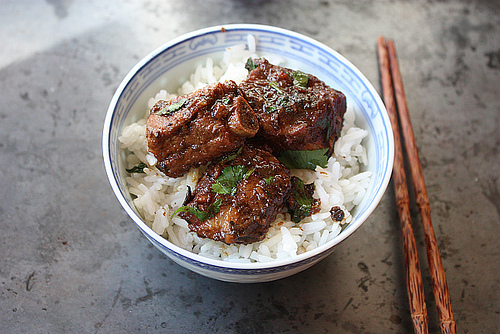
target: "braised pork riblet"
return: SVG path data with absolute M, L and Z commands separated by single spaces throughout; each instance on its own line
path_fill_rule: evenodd
M 181 176 L 191 168 L 206 164 L 211 161 L 242 146 L 245 138 L 254 136 L 258 130 L 258 121 L 252 109 L 245 100 L 236 84 L 232 81 L 213 84 L 185 96 L 179 97 L 170 101 L 158 101 L 151 110 L 147 122 L 147 133 L 148 150 L 158 159 L 157 167 L 167 175 L 173 177 Z
M 205 217 L 197 216 L 188 210 L 179 213 L 179 216 L 187 221 L 191 230 L 196 232 L 200 237 L 206 237 L 229 244 L 236 243 L 246 244 L 263 240 L 271 224 L 275 219 L 277 214 L 283 207 L 291 189 L 291 182 L 290 171 L 283 166 L 268 150 L 245 145 L 241 150 L 218 163 L 211 164 L 197 185 L 191 197 L 187 201 L 186 206 L 194 209 Z
M 332 153 L 334 143 L 340 135 L 343 123 L 343 116 L 346 110 L 346 99 L 344 94 L 328 86 L 313 75 L 270 64 L 266 59 L 249 59 L 251 70 L 246 78 L 239 86 L 244 93 L 246 99 L 257 115 L 260 127 L 257 137 L 263 137 L 272 144 L 275 153 L 285 150 L 312 150 L 329 148 L 328 155 Z

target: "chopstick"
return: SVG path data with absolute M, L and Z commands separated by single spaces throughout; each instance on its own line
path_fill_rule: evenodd
M 427 256 L 435 300 L 442 333 L 456 333 L 456 324 L 453 315 L 451 304 L 451 300 L 443 266 L 441 259 L 432 224 L 430 210 L 430 204 L 425 184 L 424 178 L 409 114 L 397 57 L 393 40 L 388 40 L 388 50 L 391 69 L 397 103 L 406 152 L 411 168 L 412 183 L 414 190 L 417 205 L 419 210 L 424 231 L 427 249 Z
M 431 276 L 432 286 L 442 333 L 456 333 L 456 325 L 453 315 L 448 287 L 432 224 L 430 212 L 430 206 L 421 165 L 407 105 L 394 43 L 391 39 L 386 43 L 385 38 L 379 37 L 378 42 L 379 58 L 383 84 L 384 98 L 390 117 L 395 139 L 395 147 L 399 145 L 399 151 L 402 151 L 399 132 L 398 115 L 401 122 L 401 129 L 403 134 L 405 147 L 411 173 L 412 184 L 424 231 L 429 269 Z M 402 153 L 395 155 L 394 173 L 394 183 L 398 184 L 396 180 L 398 174 L 404 174 L 404 169 Z M 408 196 L 406 180 L 404 186 L 406 194 L 396 188 L 396 198 L 403 197 Z M 407 197 L 401 203 L 398 199 L 398 211 L 407 209 L 405 208 L 399 209 L 399 206 L 409 206 L 409 201 Z M 413 301 L 410 293 L 410 304 L 418 303 L 420 307 L 426 304 L 417 298 Z M 419 309 L 414 309 L 410 305 L 412 314 L 418 315 Z M 395 107 L 394 96 L 396 97 L 398 114 Z M 401 161 L 396 166 L 397 159 Z M 401 170 L 396 172 L 396 167 Z M 403 193 L 398 195 L 398 191 Z
M 386 43 L 384 38 L 381 36 L 378 40 L 379 63 L 382 81 L 384 102 L 386 106 L 393 130 L 394 138 L 395 156 L 393 170 L 393 178 L 395 190 L 395 194 L 400 222 L 403 241 L 403 247 L 405 262 L 406 279 L 410 310 L 413 322 L 415 333 L 428 333 L 428 319 L 423 286 L 415 239 L 411 223 L 409 196 L 407 186 L 399 128 L 393 91 L 393 87 L 390 70 L 389 56 Z

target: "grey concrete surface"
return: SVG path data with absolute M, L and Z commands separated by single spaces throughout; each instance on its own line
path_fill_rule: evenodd
M 354 63 L 380 91 L 375 40 L 380 34 L 395 40 L 407 96 L 431 202 L 432 216 L 450 290 L 459 333 L 500 333 L 500 243 L 500 157 L 499 153 L 500 79 L 500 3 L 496 1 L 259 1 L 255 0 L 197 1 L 166 0 L 162 1 L 0 0 L 0 145 L 0 333 L 412 333 L 398 223 L 392 183 L 378 208 L 363 226 L 332 255 L 309 270 L 286 279 L 268 283 L 244 285 L 219 282 L 194 274 L 176 265 L 148 243 L 115 199 L 104 172 L 100 145 L 103 120 L 111 97 L 123 77 L 139 59 L 165 42 L 184 33 L 207 26 L 239 22 L 269 24 L 291 29 L 329 45 Z M 425 286 L 431 333 L 440 333 L 431 289 L 422 231 L 414 207 L 413 212 Z

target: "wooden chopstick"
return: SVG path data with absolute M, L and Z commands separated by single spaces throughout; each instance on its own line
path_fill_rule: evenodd
M 441 259 L 432 224 L 430 210 L 430 206 L 421 165 L 407 105 L 396 52 L 393 41 L 389 39 L 387 46 L 394 87 L 394 93 L 396 97 L 398 113 L 401 124 L 401 129 L 403 134 L 406 153 L 410 166 L 413 187 L 417 204 L 420 214 L 425 236 L 427 251 L 427 256 L 432 283 L 433 291 L 442 333 L 456 333 L 456 324 L 453 315 L 450 296 L 444 270 Z
M 394 136 L 395 157 L 393 169 L 393 179 L 403 241 L 403 246 L 405 261 L 406 279 L 410 310 L 413 322 L 415 333 L 428 333 L 428 319 L 423 286 L 415 239 L 411 223 L 409 197 L 407 186 L 397 115 L 390 69 L 389 59 L 386 42 L 383 37 L 379 37 L 378 44 L 379 63 L 382 81 L 384 101 L 387 109 L 393 130 Z

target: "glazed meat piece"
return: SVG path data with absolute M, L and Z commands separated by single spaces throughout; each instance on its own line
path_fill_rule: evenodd
M 191 168 L 203 165 L 242 146 L 245 138 L 254 136 L 258 130 L 258 121 L 253 111 L 244 98 L 236 84 L 232 81 L 214 84 L 187 95 L 179 97 L 170 101 L 160 101 L 153 106 L 147 121 L 147 135 L 148 149 L 158 160 L 157 167 L 167 175 L 173 177 L 181 176 Z
M 246 66 L 250 71 L 247 78 L 240 85 L 248 102 L 256 114 L 259 120 L 260 130 L 257 137 L 263 137 L 265 141 L 271 143 L 276 154 L 283 150 L 312 150 L 328 148 L 328 156 L 333 150 L 333 144 L 338 139 L 343 123 L 343 116 L 346 110 L 346 99 L 343 93 L 329 87 L 313 75 L 270 64 L 266 59 L 249 59 Z
M 291 188 L 290 171 L 283 166 L 268 150 L 245 145 L 240 151 L 217 163 L 210 165 L 198 183 L 192 195 L 187 196 L 185 206 L 180 209 L 179 216 L 187 221 L 191 230 L 196 232 L 200 237 L 206 237 L 229 244 L 236 243 L 248 244 L 262 240 L 265 236 L 271 223 L 275 220 L 277 213 L 283 208 Z

